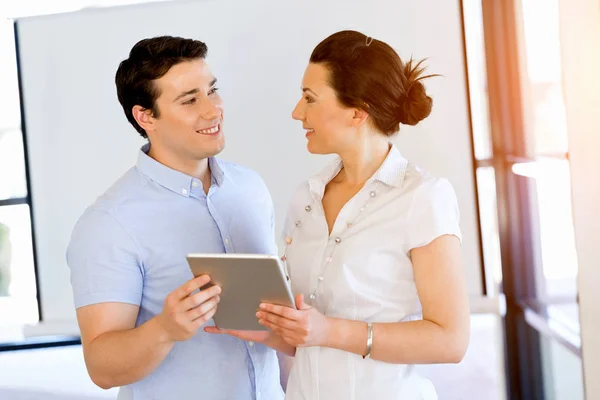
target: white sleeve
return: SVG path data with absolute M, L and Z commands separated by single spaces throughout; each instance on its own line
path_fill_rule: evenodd
M 450 182 L 445 179 L 437 179 L 434 181 L 425 183 L 416 193 L 408 216 L 407 229 L 408 227 L 408 237 L 405 250 L 407 254 L 411 249 L 427 245 L 437 238 L 443 235 L 453 235 L 457 237 L 462 241 L 462 237 L 459 222 L 459 211 L 458 204 L 455 192 Z

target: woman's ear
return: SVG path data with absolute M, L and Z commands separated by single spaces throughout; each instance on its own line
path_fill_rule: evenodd
M 352 119 L 353 123 L 352 124 L 357 127 L 362 125 L 365 123 L 369 116 L 368 112 L 362 109 L 356 108 L 354 109 L 353 110 L 353 115 Z

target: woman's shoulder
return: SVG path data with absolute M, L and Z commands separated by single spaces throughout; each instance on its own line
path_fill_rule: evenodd
M 445 177 L 437 176 L 422 168 L 410 162 L 409 163 L 405 175 L 403 186 L 402 186 L 405 191 L 421 198 L 435 197 L 439 198 L 456 197 L 452 183 Z

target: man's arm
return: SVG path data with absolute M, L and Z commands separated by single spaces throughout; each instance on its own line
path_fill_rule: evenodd
M 139 306 L 123 303 L 102 303 L 88 306 L 77 309 L 77 317 L 80 328 L 85 360 L 89 375 L 94 383 L 104 389 L 128 384 L 141 380 L 155 370 L 169 352 L 173 345 L 166 337 L 154 319 L 149 320 L 135 329 L 135 322 L 138 314 Z
M 139 307 L 134 305 L 123 303 L 103 303 L 77 308 L 77 316 L 80 327 L 85 360 L 89 375 L 94 383 L 104 389 L 134 383 L 144 378 L 154 371 L 167 355 L 176 341 L 186 340 L 193 336 L 200 327 L 210 320 L 216 311 L 221 289 L 217 286 L 192 294 L 197 289 L 207 284 L 211 279 L 205 275 L 189 281 L 168 296 L 162 313 L 135 328 Z

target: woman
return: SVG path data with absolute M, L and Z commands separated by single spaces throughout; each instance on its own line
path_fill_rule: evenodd
M 293 112 L 293 118 L 301 122 L 306 131 L 308 150 L 314 154 L 338 154 L 338 160 L 298 188 L 291 202 L 284 231 L 285 257 L 298 310 L 264 303 L 257 314 L 259 321 L 274 333 L 269 335 L 247 332 L 225 332 L 247 340 L 257 340 L 295 357 L 287 388 L 286 399 L 436 399 L 431 383 L 415 374 L 412 364 L 457 363 L 464 355 L 469 341 L 469 315 L 468 300 L 461 262 L 459 215 L 455 193 L 447 180 L 435 178 L 405 159 L 389 140 L 402 124 L 415 125 L 430 114 L 432 101 L 423 87 L 420 64 L 404 63 L 389 45 L 354 31 L 345 31 L 332 34 L 315 48 L 303 78 L 302 97 Z

